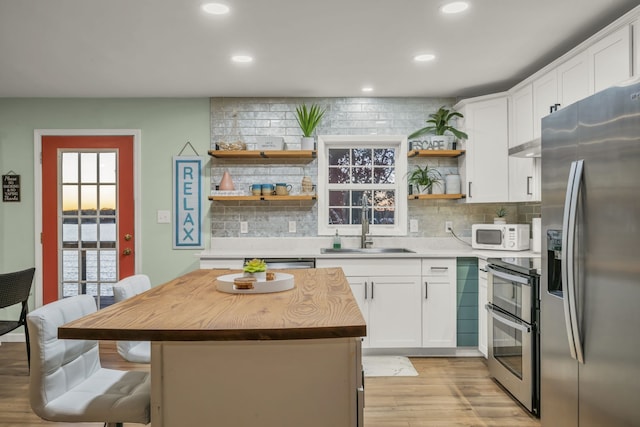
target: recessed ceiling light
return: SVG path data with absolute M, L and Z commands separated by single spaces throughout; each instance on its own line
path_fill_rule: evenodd
M 433 54 L 420 54 L 413 57 L 414 61 L 420 62 L 424 62 L 431 61 L 435 59 L 435 55 Z
M 366 87 L 362 87 L 362 92 L 372 92 L 373 90 L 373 88 L 369 86 L 364 86 Z
M 230 9 L 227 5 L 220 3 L 206 3 L 201 6 L 202 10 L 207 13 L 215 15 L 221 15 L 229 13 Z
M 451 2 L 444 5 L 440 8 L 441 12 L 447 14 L 453 14 L 462 12 L 468 9 L 469 5 L 470 4 L 464 1 L 454 1 L 456 2 Z
M 253 61 L 253 57 L 246 55 L 235 55 L 231 58 L 233 62 L 242 63 L 249 63 Z

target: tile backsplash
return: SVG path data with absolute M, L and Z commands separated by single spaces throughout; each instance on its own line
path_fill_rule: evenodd
M 323 135 L 393 135 L 408 134 L 424 126 L 427 117 L 443 105 L 450 107 L 457 101 L 452 98 L 211 98 L 211 148 L 215 149 L 217 143 L 240 140 L 246 143 L 249 149 L 254 149 L 256 144 L 275 136 L 282 137 L 287 149 L 300 149 L 301 132 L 295 118 L 295 107 L 303 103 L 319 105 L 327 111 L 315 133 Z M 213 237 L 317 237 L 317 205 L 314 201 L 260 202 L 215 201 L 209 206 Z M 417 219 L 419 232 L 407 234 L 411 237 L 449 237 L 444 230 L 444 221 L 452 221 L 455 233 L 460 236 L 469 236 L 472 223 L 492 222 L 496 208 L 504 205 L 508 211 L 508 222 L 530 223 L 532 218 L 540 215 L 539 203 L 521 204 L 468 204 L 447 200 L 409 200 L 408 219 Z M 226 170 L 231 175 L 236 189 L 248 191 L 251 184 L 284 182 L 293 186 L 293 191 L 298 193 L 303 175 L 310 176 L 313 182 L 317 183 L 317 160 L 308 161 L 281 159 L 266 160 L 216 159 L 211 160 L 211 190 L 215 189 Z M 443 158 L 430 160 L 421 159 L 420 163 L 438 168 L 443 175 L 457 171 L 457 159 Z M 240 221 L 248 222 L 248 233 L 240 233 Z M 296 233 L 289 233 L 289 221 L 296 221 Z M 414 159 L 409 159 L 409 170 L 418 162 Z

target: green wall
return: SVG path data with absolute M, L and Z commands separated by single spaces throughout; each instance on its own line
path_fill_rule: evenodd
M 178 98 L 108 99 L 0 99 L 0 174 L 6 174 L 10 169 L 21 175 L 21 203 L 0 203 L 0 272 L 13 271 L 35 265 L 34 228 L 34 129 L 141 129 L 140 185 L 141 189 L 141 229 L 138 233 L 142 246 L 140 272 L 149 275 L 154 285 L 163 283 L 179 275 L 198 268 L 197 250 L 172 250 L 171 224 L 157 224 L 156 217 L 157 210 L 172 210 L 172 156 L 178 154 L 186 142 L 190 141 L 201 156 L 206 156 L 210 145 L 210 98 L 182 99 Z M 209 214 L 203 224 L 204 243 L 208 248 L 211 234 Z M 193 155 L 188 148 L 184 154 Z M 209 177 L 209 166 L 205 172 Z

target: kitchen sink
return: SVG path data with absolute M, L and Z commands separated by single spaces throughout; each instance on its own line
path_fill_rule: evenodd
M 338 254 L 342 253 L 346 254 L 355 253 L 369 254 L 388 253 L 414 253 L 416 252 L 405 248 L 338 248 L 322 248 L 320 253 L 327 254 L 331 254 L 333 253 Z

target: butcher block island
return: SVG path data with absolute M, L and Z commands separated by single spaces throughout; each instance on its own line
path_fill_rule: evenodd
M 152 427 L 199 426 L 357 426 L 362 425 L 363 387 L 360 337 L 366 336 L 366 325 L 341 268 L 278 270 L 294 276 L 294 289 L 272 293 L 235 294 L 216 290 L 216 277 L 240 271 L 228 270 L 199 270 L 189 273 L 134 297 L 62 326 L 59 330 L 59 338 L 83 339 L 151 341 Z

